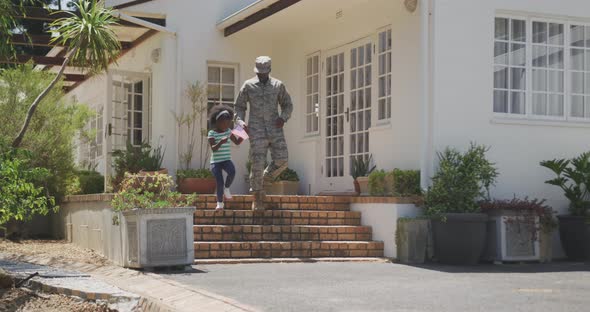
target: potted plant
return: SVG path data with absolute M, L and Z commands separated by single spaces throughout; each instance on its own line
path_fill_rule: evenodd
M 447 148 L 442 152 L 438 152 L 439 165 L 438 169 L 432 180 L 432 185 L 426 193 L 425 200 L 426 214 L 431 217 L 435 256 L 441 263 L 452 264 L 477 264 L 486 246 L 486 223 L 488 219 L 487 215 L 482 213 L 479 203 L 482 199 L 489 198 L 489 188 L 493 185 L 498 174 L 494 164 L 488 161 L 485 156 L 489 148 L 472 143 L 467 151 L 463 153 L 451 148 Z
M 184 196 L 177 192 L 173 192 L 174 183 L 171 177 L 165 174 L 156 173 L 151 176 L 152 179 L 137 179 L 138 175 L 126 173 L 120 187 L 120 191 L 116 193 L 111 203 L 114 210 L 120 213 L 119 215 L 122 220 L 122 230 L 124 263 L 124 267 L 137 268 L 168 266 L 191 265 L 194 259 L 193 234 L 193 215 L 196 208 L 192 206 L 196 199 L 195 195 Z
M 190 111 L 174 116 L 176 121 L 179 133 L 186 133 L 187 138 L 184 150 L 180 152 L 180 157 L 181 169 L 177 171 L 178 190 L 183 193 L 188 194 L 196 193 L 201 194 L 211 194 L 215 192 L 216 185 L 215 178 L 207 166 L 210 150 L 207 141 L 207 122 L 206 117 L 208 111 L 206 86 L 198 81 L 197 82 L 188 84 L 185 90 L 185 95 L 191 103 Z M 195 147 L 199 147 L 199 169 L 191 169 Z
M 572 159 L 558 159 L 540 162 L 541 166 L 549 169 L 557 176 L 553 179 L 546 181 L 547 184 L 554 185 L 560 187 L 564 192 L 565 197 L 569 200 L 569 215 L 558 215 L 560 239 L 565 253 L 570 260 L 590 260 L 590 189 L 590 152 L 586 152 Z
M 369 181 L 369 175 L 375 170 L 376 166 L 371 164 L 373 163 L 372 154 L 368 158 L 360 157 L 353 158 L 352 163 L 352 174 L 355 191 L 357 194 L 364 195 L 368 195 L 369 193 L 368 187 Z
M 216 181 L 212 173 L 209 169 L 184 169 L 177 171 L 178 187 L 178 191 L 184 194 L 214 194 L 216 187 Z
M 118 150 L 113 151 L 113 166 L 115 174 L 111 179 L 111 185 L 116 192 L 118 190 L 126 173 L 138 174 L 136 179 L 143 179 L 147 176 L 152 175 L 155 173 L 167 174 L 168 170 L 162 167 L 164 152 L 160 146 L 154 149 L 147 143 L 143 143 L 139 146 L 135 146 L 128 142 L 127 141 L 126 149 Z
M 293 169 L 287 168 L 281 174 L 270 186 L 265 186 L 267 195 L 297 195 L 299 190 L 299 179 L 298 175 Z
M 488 246 L 485 259 L 495 261 L 517 261 L 538 260 L 544 262 L 551 259 L 551 244 L 550 235 L 556 226 L 552 208 L 546 205 L 545 200 L 531 199 L 526 198 L 520 199 L 516 198 L 509 200 L 498 200 L 481 202 L 482 211 L 486 212 L 490 218 L 490 226 L 488 226 Z

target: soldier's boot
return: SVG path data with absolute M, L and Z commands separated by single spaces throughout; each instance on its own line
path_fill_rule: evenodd
M 269 185 L 273 183 L 281 174 L 282 172 L 286 170 L 288 166 L 288 162 L 286 161 L 274 161 L 265 169 L 264 174 L 264 183 L 265 185 Z
M 251 209 L 254 211 L 261 211 L 265 210 L 264 203 L 266 195 L 264 191 L 254 191 L 253 193 L 254 199 L 252 203 Z

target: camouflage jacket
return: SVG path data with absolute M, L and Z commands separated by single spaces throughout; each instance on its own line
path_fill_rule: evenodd
M 282 82 L 274 78 L 270 77 L 266 84 L 259 81 L 258 76 L 244 82 L 235 103 L 235 109 L 239 120 L 245 120 L 247 108 L 247 103 L 250 103 L 250 110 L 248 125 L 250 131 L 259 131 L 263 130 L 272 131 L 276 120 L 280 117 L 287 123 L 293 110 L 293 104 L 290 96 Z M 278 107 L 280 106 L 281 110 L 279 115 Z

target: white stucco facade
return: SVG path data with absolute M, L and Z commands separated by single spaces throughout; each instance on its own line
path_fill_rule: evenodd
M 551 174 L 539 166 L 540 160 L 574 156 L 589 149 L 590 124 L 568 120 L 551 120 L 494 114 L 494 17 L 506 15 L 566 21 L 590 22 L 590 2 L 583 0 L 450 0 L 420 1 L 416 12 L 408 12 L 401 1 L 371 0 L 343 0 L 302 1 L 228 37 L 216 26 L 220 20 L 256 1 L 250 0 L 229 0 L 207 1 L 178 0 L 174 1 L 156 0 L 124 9 L 131 13 L 162 16 L 166 18 L 166 27 L 176 32 L 176 37 L 161 33 L 149 39 L 120 59 L 116 68 L 128 71 L 146 72 L 151 74 L 152 142 L 166 146 L 165 165 L 173 174 L 178 167 L 178 146 L 186 138 L 178 135 L 171 111 L 181 111 L 189 105 L 182 93 L 187 82 L 207 81 L 207 62 L 236 65 L 239 85 L 252 76 L 253 59 L 260 54 L 273 57 L 273 75 L 285 83 L 295 103 L 294 115 L 285 127 L 290 154 L 290 167 L 297 171 L 301 179 L 300 192 L 304 194 L 326 191 L 346 191 L 352 189 L 352 180 L 346 167 L 342 178 L 333 179 L 326 178 L 326 58 L 341 50 L 347 58 L 353 49 L 362 42 L 378 46 L 380 32 L 391 28 L 391 90 L 391 119 L 378 123 L 377 91 L 373 90 L 369 152 L 380 169 L 421 169 L 428 178 L 436 166 L 436 152 L 449 145 L 463 150 L 472 141 L 490 146 L 489 158 L 497 164 L 500 175 L 492 196 L 500 198 L 520 197 L 545 198 L 560 212 L 565 212 L 567 203 L 558 189 L 544 184 Z M 323 64 L 320 74 L 319 133 L 311 135 L 306 134 L 306 57 L 316 53 Z M 86 82 L 70 93 L 80 101 L 94 106 L 106 103 L 106 79 L 103 75 Z M 248 149 L 247 144 L 234 149 L 234 160 L 238 169 L 235 192 L 245 192 L 247 188 L 243 180 Z M 351 82 L 345 78 L 345 104 L 350 106 Z M 377 88 L 377 58 L 374 54 L 372 89 Z M 161 58 L 156 64 L 152 59 L 152 50 L 161 48 Z M 350 150 L 349 133 L 345 130 L 345 150 Z

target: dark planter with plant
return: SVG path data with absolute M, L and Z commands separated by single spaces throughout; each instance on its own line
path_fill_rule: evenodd
M 512 200 L 494 200 L 481 203 L 482 210 L 487 213 L 490 218 L 488 229 L 488 242 L 485 259 L 491 261 L 528 261 L 535 260 L 545 262 L 551 261 L 551 234 L 557 226 L 552 208 L 545 204 L 545 200 L 512 198 Z
M 119 212 L 118 216 L 122 220 L 123 255 L 125 267 L 137 268 L 169 266 L 191 265 L 194 259 L 193 234 L 193 216 L 195 209 L 193 203 L 197 200 L 195 195 L 184 196 L 177 192 L 173 192 L 174 182 L 169 175 L 154 173 L 150 182 L 138 175 L 126 173 L 120 187 L 120 191 L 116 193 L 111 203 L 114 210 Z M 115 222 L 119 223 L 118 217 Z
M 479 203 L 482 199 L 489 198 L 489 188 L 493 185 L 498 174 L 494 164 L 488 161 L 485 156 L 488 148 L 484 146 L 476 145 L 472 143 L 467 151 L 462 153 L 454 149 L 448 148 L 443 152 L 438 152 L 439 168 L 432 180 L 432 184 L 425 196 L 426 214 L 432 218 L 432 229 L 434 245 L 434 256 L 441 263 L 459 265 L 463 264 L 472 265 L 478 263 L 486 245 L 486 223 L 489 217 L 481 212 Z
M 559 230 L 561 243 L 565 253 L 570 260 L 590 260 L 590 191 L 588 188 L 590 185 L 590 152 L 586 152 L 572 159 L 558 159 L 540 162 L 541 166 L 549 169 L 556 174 L 556 178 L 546 181 L 547 184 L 554 185 L 560 187 L 564 192 L 565 197 L 570 201 L 569 208 L 570 215 L 561 215 L 557 216 L 559 223 Z
M 365 159 L 361 156 L 353 159 L 352 162 L 352 174 L 355 192 L 360 195 L 369 195 L 369 176 L 377 167 L 371 163 L 373 163 L 372 155 Z
M 206 117 L 208 108 L 207 101 L 207 89 L 206 85 L 198 81 L 187 84 L 185 91 L 185 95 L 191 103 L 191 107 L 188 111 L 178 115 L 174 115 L 178 129 L 178 133 L 186 133 L 186 145 L 180 153 L 180 160 L 183 169 L 177 171 L 178 190 L 184 194 L 211 194 L 215 193 L 216 185 L 216 181 L 208 166 L 210 148 L 207 142 L 207 128 L 200 125 L 207 125 Z M 194 152 L 197 147 L 199 151 L 199 169 L 190 169 L 193 162 Z

